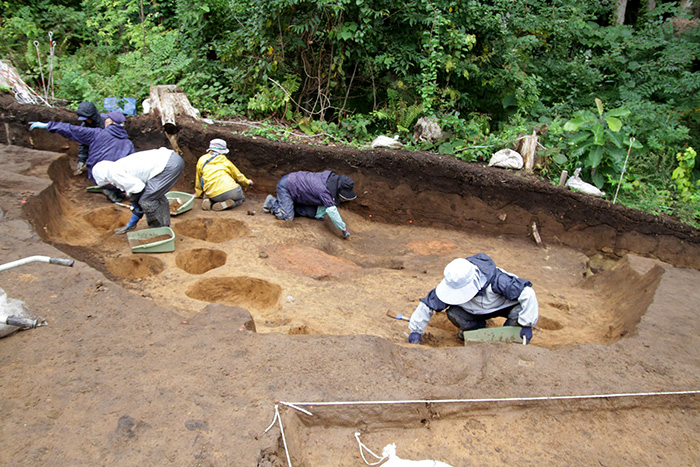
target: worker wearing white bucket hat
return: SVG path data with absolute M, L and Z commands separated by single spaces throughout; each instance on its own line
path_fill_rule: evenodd
M 538 322 L 538 302 L 530 281 L 520 278 L 497 267 L 492 259 L 485 254 L 481 253 L 467 258 L 456 258 L 445 267 L 443 280 L 421 300 L 411 317 L 409 324 L 409 343 L 420 343 L 425 329 L 434 312 L 445 310 L 448 318 L 459 330 L 458 337 L 463 339 L 463 332 L 486 327 L 486 320 L 498 316 L 507 318 L 504 326 L 518 326 L 522 328 L 520 334 L 528 343 L 532 337 L 532 328 Z

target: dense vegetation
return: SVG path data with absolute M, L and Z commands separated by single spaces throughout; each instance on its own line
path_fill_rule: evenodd
M 240 115 L 265 122 L 256 132 L 281 139 L 290 133 L 274 131 L 282 125 L 360 145 L 380 134 L 398 135 L 406 146 L 454 155 L 465 160 L 487 159 L 494 150 L 512 146 L 518 136 L 538 130 L 546 158 L 539 170 L 543 176 L 557 181 L 561 170 L 581 167 L 583 178 L 614 195 L 620 203 L 656 213 L 668 213 L 696 226 L 700 226 L 700 167 L 695 152 L 700 136 L 700 27 L 688 2 L 633 2 L 621 18 L 616 0 L 419 0 L 400 2 L 386 0 L 37 0 L 0 0 L 0 50 L 3 58 L 11 60 L 29 84 L 41 90 L 49 55 L 48 32 L 56 42 L 53 60 L 55 97 L 76 105 L 84 99 L 100 104 L 105 96 L 148 97 L 149 85 L 178 84 L 201 111 L 212 118 Z M 420 116 L 437 116 L 446 138 L 433 144 L 412 141 L 412 127 Z

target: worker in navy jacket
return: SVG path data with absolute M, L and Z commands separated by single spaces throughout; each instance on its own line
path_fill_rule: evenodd
M 80 126 L 92 128 L 105 128 L 106 114 L 100 114 L 94 104 L 88 101 L 81 102 L 77 110 L 78 119 L 81 123 Z M 87 168 L 86 163 L 89 153 L 89 146 L 80 142 L 79 146 L 77 167 L 73 175 L 81 175 Z
M 116 161 L 134 152 L 134 147 L 124 127 L 125 117 L 121 112 L 113 111 L 106 114 L 105 128 L 92 128 L 51 121 L 47 123 L 39 122 L 31 122 L 30 129 L 41 128 L 46 129 L 51 132 L 57 133 L 69 139 L 76 141 L 89 147 L 88 157 L 86 163 L 89 178 L 94 182 L 92 171 L 93 166 L 101 161 Z M 102 191 L 114 202 L 123 200 L 124 196 L 108 187 Z
M 350 235 L 345 223 L 339 213 L 337 207 L 341 202 L 355 199 L 354 182 L 349 176 L 339 175 L 332 171 L 328 170 L 321 172 L 309 172 L 303 171 L 293 172 L 283 176 L 277 183 L 277 199 L 269 194 L 263 206 L 263 211 L 274 214 L 278 219 L 292 221 L 295 215 L 323 220 L 327 214 L 333 223 L 342 233 L 343 237 L 347 239 Z
M 492 259 L 483 252 L 467 258 L 456 258 L 445 267 L 443 280 L 422 299 L 413 313 L 408 326 L 410 332 L 409 343 L 420 343 L 425 329 L 434 312 L 445 310 L 448 318 L 459 329 L 458 336 L 463 339 L 463 332 L 486 327 L 486 320 L 495 317 L 506 317 L 505 326 L 521 326 L 520 337 L 529 342 L 532 337 L 532 329 L 538 321 L 538 302 L 530 281 L 520 278 L 497 267 Z

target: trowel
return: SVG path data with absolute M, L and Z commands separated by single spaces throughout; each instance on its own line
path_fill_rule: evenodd
M 410 319 L 406 317 L 402 314 L 396 314 L 391 311 L 392 310 L 387 310 L 386 314 L 390 317 L 395 319 L 400 320 L 410 321 Z

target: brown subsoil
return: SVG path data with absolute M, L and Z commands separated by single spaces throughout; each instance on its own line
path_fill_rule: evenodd
M 281 413 L 293 466 L 363 466 L 354 432 L 376 453 L 393 441 L 401 458 L 442 460 L 455 466 L 504 464 L 599 465 L 660 464 L 695 465 L 700 455 L 699 396 L 694 394 L 557 400 L 466 401 L 470 399 L 700 390 L 697 307 L 700 302 L 698 232 L 671 219 L 650 216 L 501 171 L 433 155 L 274 143 L 233 133 L 232 127 L 183 122 L 177 139 L 186 161 L 185 175 L 174 189 L 192 192 L 194 163 L 211 138 L 224 137 L 233 149 L 230 157 L 255 184 L 242 207 L 221 212 L 202 211 L 197 199 L 192 210 L 172 218 L 176 249 L 173 253 L 132 254 L 126 236 L 112 233 L 129 219 L 129 210 L 110 204 L 104 195 L 87 193 L 88 180 L 70 175 L 76 146 L 40 130 L 28 134 L 26 121 L 73 118 L 72 113 L 5 102 L 0 117 L 5 125 L 0 191 L 3 263 L 38 254 L 79 259 L 73 269 L 34 263 L 2 272 L 0 285 L 10 297 L 23 300 L 50 324 L 0 340 L 1 435 L 7 447 L 0 452 L 2 465 L 287 465 L 278 424 L 267 433 L 277 400 L 299 402 L 313 417 L 283 406 Z M 461 344 L 452 325 L 440 313 L 432 319 L 424 346 L 406 345 L 406 322 L 387 317 L 387 313 L 410 315 L 420 297 L 437 284 L 447 261 L 483 250 L 503 268 L 534 281 L 542 315 L 532 345 Z M 340 208 L 353 237 L 343 241 L 330 223 L 302 218 L 287 224 L 261 212 L 262 202 L 281 174 L 293 170 L 320 170 L 328 168 L 355 177 L 358 200 Z M 129 120 L 126 127 L 139 150 L 168 144 L 150 115 Z M 533 222 L 545 243 L 539 247 L 530 236 Z M 385 401 L 364 406 L 351 401 Z

